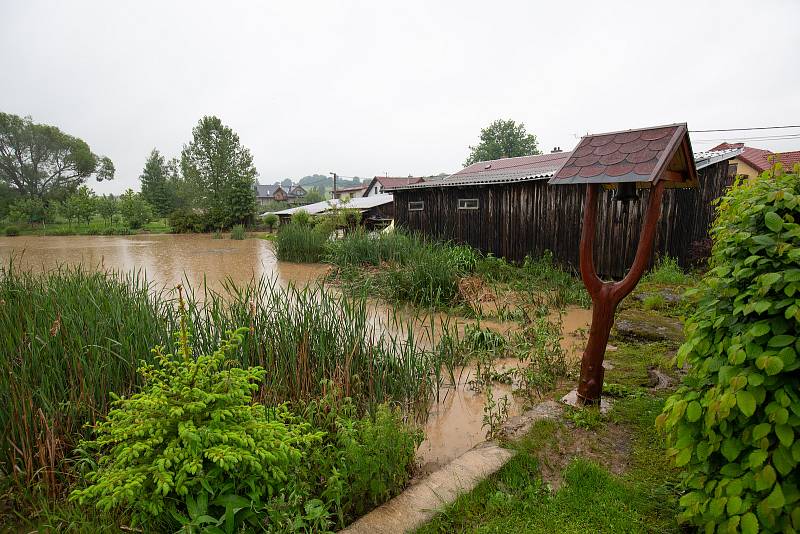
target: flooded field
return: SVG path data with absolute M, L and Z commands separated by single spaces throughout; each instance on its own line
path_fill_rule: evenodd
M 140 269 L 158 287 L 172 287 L 185 280 L 197 288 L 205 281 L 212 288 L 219 288 L 226 278 L 242 284 L 254 277 L 276 278 L 281 285 L 294 284 L 300 286 L 317 281 L 328 270 L 326 265 L 278 262 L 270 241 L 255 238 L 246 240 L 214 239 L 208 235 L 173 235 L 165 234 L 116 237 L 89 236 L 0 238 L 0 265 L 6 266 L 12 258 L 17 268 L 36 271 L 48 270 L 64 264 L 126 271 Z M 486 430 L 483 426 L 485 393 L 474 391 L 468 384 L 474 377 L 474 368 L 466 367 L 457 371 L 456 384 L 441 388 L 438 402 L 432 406 L 424 428 L 426 436 L 418 451 L 418 458 L 424 472 L 440 467 L 485 439 Z M 412 310 L 396 309 L 380 302 L 370 301 L 370 312 L 378 330 L 396 335 L 404 334 L 395 328 L 398 323 L 411 324 L 417 344 L 428 347 L 436 343 L 443 329 L 454 329 L 462 334 L 466 325 L 477 321 L 436 313 L 420 316 Z M 591 311 L 571 306 L 561 316 L 563 338 L 561 342 L 568 361 L 573 364 L 579 360 L 591 318 Z M 496 400 L 505 395 L 509 398 L 509 416 L 517 415 L 523 408 L 521 401 L 513 396 L 510 385 L 494 384 L 493 393 Z M 509 335 L 519 327 L 517 323 L 482 320 L 479 326 Z M 500 368 L 515 366 L 513 361 L 497 362 Z

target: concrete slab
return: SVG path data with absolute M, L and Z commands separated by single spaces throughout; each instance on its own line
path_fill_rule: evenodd
M 468 451 L 416 484 L 406 489 L 403 493 L 364 516 L 341 532 L 353 534 L 397 534 L 412 531 L 430 521 L 440 509 L 454 501 L 460 494 L 470 491 L 481 481 L 498 470 L 514 455 L 513 451 L 503 448 L 492 442 L 487 442 Z

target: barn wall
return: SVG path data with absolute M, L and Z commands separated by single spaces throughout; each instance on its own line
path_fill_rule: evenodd
M 521 261 L 527 255 L 538 256 L 550 249 L 558 262 L 578 269 L 580 237 L 585 189 L 584 185 L 547 186 L 547 180 L 529 182 L 461 187 L 438 187 L 394 191 L 396 224 L 434 237 L 468 244 L 483 251 L 514 261 Z M 688 266 L 691 260 L 691 244 L 706 237 L 714 215 L 713 200 L 719 197 L 730 184 L 727 174 L 728 162 L 722 162 L 699 171 L 700 189 L 667 189 L 665 193 L 654 250 L 656 255 L 667 255 L 677 258 L 681 265 Z M 627 224 L 618 223 L 620 206 L 612 201 L 612 192 L 606 191 L 600 197 L 598 233 L 595 240 L 595 260 L 598 272 L 605 276 L 621 278 L 632 263 L 638 242 L 642 217 L 647 205 L 648 191 L 641 192 L 639 202 L 630 204 Z M 457 210 L 458 198 L 478 198 L 480 206 L 479 210 Z M 424 201 L 423 211 L 407 211 L 410 201 Z

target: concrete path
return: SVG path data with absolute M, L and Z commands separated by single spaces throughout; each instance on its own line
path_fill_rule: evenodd
M 341 532 L 353 534 L 398 534 L 412 531 L 430 521 L 441 508 L 453 502 L 460 494 L 470 491 L 481 481 L 498 470 L 514 455 L 513 451 L 503 448 L 492 442 L 485 442 L 460 456 L 442 468 L 406 490 L 401 494 L 364 516 Z

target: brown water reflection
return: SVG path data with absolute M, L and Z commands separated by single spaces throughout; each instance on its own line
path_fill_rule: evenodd
M 160 286 L 171 287 L 187 279 L 196 288 L 205 278 L 211 288 L 218 289 L 228 276 L 236 282 L 245 282 L 254 277 L 275 277 L 284 285 L 290 282 L 300 285 L 304 285 L 320 276 L 327 268 L 319 264 L 292 264 L 276 260 L 272 243 L 261 239 L 232 240 L 228 239 L 214 239 L 209 235 L 184 235 L 163 234 L 159 235 L 115 236 L 42 236 L 0 237 L 0 265 L 7 265 L 11 258 L 23 268 L 38 271 L 47 270 L 63 264 L 76 265 L 81 264 L 89 268 L 108 268 L 126 271 L 140 269 L 146 272 L 148 279 Z

